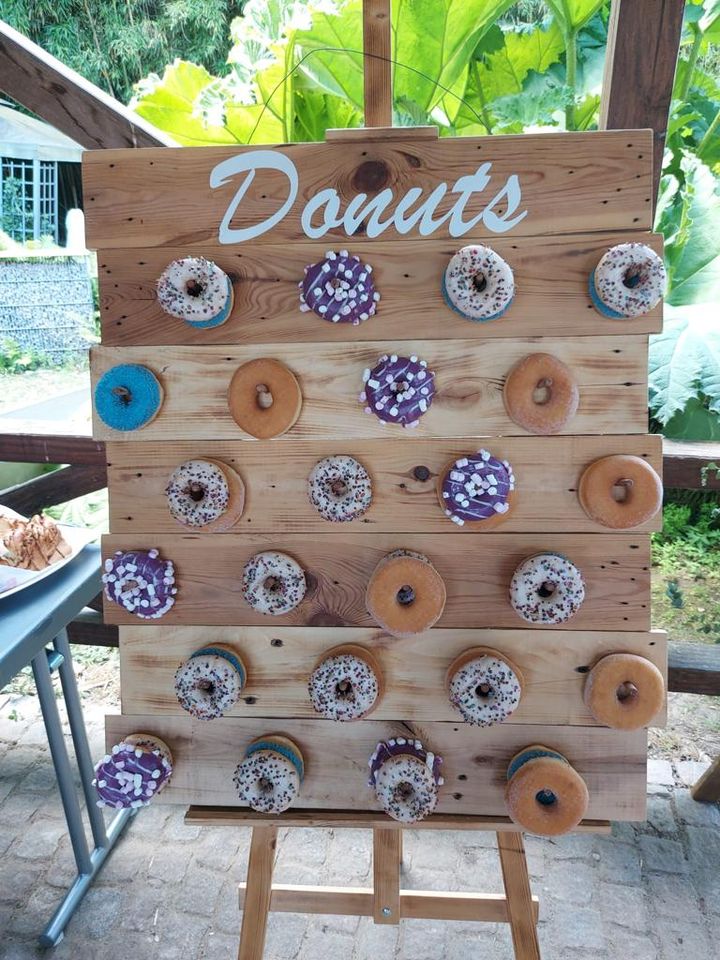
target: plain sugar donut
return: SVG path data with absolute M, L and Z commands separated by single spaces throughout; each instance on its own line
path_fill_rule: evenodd
M 289 368 L 279 361 L 269 358 L 259 358 L 243 364 L 235 372 L 228 388 L 228 404 L 231 415 L 240 428 L 257 439 L 269 439 L 283 435 L 297 422 L 302 406 L 302 392 L 296 377 Z
M 650 465 L 642 458 L 629 455 L 612 455 L 595 461 L 584 470 L 579 483 L 578 497 L 583 510 L 591 519 L 604 526 L 616 529 L 627 529 L 644 523 L 656 515 L 662 506 L 663 492 L 661 480 Z M 623 496 L 616 497 L 616 490 Z
M 419 554 L 400 550 L 391 553 L 381 560 L 372 574 L 366 590 L 366 604 L 368 612 L 378 624 L 394 636 L 401 637 L 413 636 L 432 627 L 442 614 L 446 599 L 446 592 L 443 580 L 427 558 Z
M 593 717 L 600 723 L 612 728 L 631 730 L 647 726 L 660 711 L 665 703 L 665 687 L 662 673 L 652 662 L 640 656 L 626 653 L 606 655 L 596 663 L 587 676 L 584 689 L 584 700 Z
M 460 249 L 451 259 L 443 276 L 442 291 L 446 303 L 457 313 L 469 320 L 486 322 L 500 317 L 509 309 L 515 291 L 513 271 L 507 262 L 489 247 L 481 245 L 470 245 Z
M 579 389 L 571 370 L 560 360 L 547 353 L 535 353 L 527 356 L 519 361 L 506 376 L 503 388 L 503 399 L 508 416 L 518 425 L 533 434 L 546 435 L 559 433 L 576 414 L 579 402 Z
M 206 458 L 190 460 L 179 465 L 170 477 L 165 492 L 169 510 L 173 518 L 183 525 L 207 532 L 217 532 L 229 529 L 239 520 L 243 512 L 245 499 L 245 489 L 242 479 L 233 469 L 223 462 Z
M 237 767 L 233 778 L 240 800 L 246 803 L 254 810 L 265 813 L 278 814 L 289 808 L 298 796 L 305 771 L 304 759 L 300 749 L 290 738 L 273 734 L 256 739 L 250 743 L 246 750 L 244 759 Z
M 505 721 L 518 707 L 521 699 L 524 681 L 520 670 L 502 654 L 492 648 L 478 647 L 463 652 L 450 666 L 447 676 L 447 685 L 450 702 L 461 714 L 466 722 L 478 726 L 488 726 Z
M 380 668 L 374 656 L 364 647 L 354 644 L 344 644 L 328 651 L 313 670 L 308 683 L 308 689 L 311 701 L 316 712 L 327 719 L 342 721 L 353 721 L 365 716 L 373 710 L 381 695 L 382 685 L 382 676 Z
M 572 831 L 586 815 L 589 799 L 587 784 L 562 754 L 539 745 L 533 745 L 519 752 L 511 761 L 507 771 L 508 781 L 505 792 L 505 800 L 510 818 L 524 829 L 531 833 L 543 836 L 556 836 Z
M 265 551 L 252 556 L 247 562 L 243 571 L 242 589 L 245 600 L 253 609 L 262 614 L 276 616 L 287 614 L 300 604 L 304 598 L 307 586 L 304 570 L 292 557 L 278 551 Z

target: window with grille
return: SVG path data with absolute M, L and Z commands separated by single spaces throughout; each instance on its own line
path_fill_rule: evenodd
M 57 161 L 10 158 L 3 157 L 1 161 L 0 174 L 0 229 L 19 243 L 49 235 L 57 243 L 58 231 L 58 192 Z

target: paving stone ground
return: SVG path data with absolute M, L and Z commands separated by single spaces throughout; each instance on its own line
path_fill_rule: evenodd
M 642 960 L 703 960 L 717 956 L 720 939 L 720 806 L 694 803 L 687 788 L 702 771 L 703 764 L 650 761 L 648 819 L 643 825 L 616 824 L 612 836 L 575 835 L 555 840 L 527 837 L 527 851 L 534 892 L 541 897 L 539 933 L 543 960 L 607 960 L 621 956 Z M 182 808 L 158 804 L 142 811 L 131 825 L 67 928 L 66 937 L 50 956 L 62 960 L 235 960 L 240 920 L 236 883 L 244 878 L 249 845 L 249 829 L 184 827 Z M 26 698 L 20 711 L 0 710 L 0 960 L 26 960 L 47 955 L 35 948 L 35 938 L 57 905 L 74 870 L 42 724 L 32 698 Z M 466 960 L 481 953 L 485 960 L 512 960 L 509 930 L 505 925 L 403 921 L 399 927 L 374 926 L 368 919 L 274 915 L 270 920 L 265 960 Z M 405 843 L 404 885 L 410 887 L 502 892 L 493 834 L 455 832 L 409 833 Z M 280 835 L 276 877 L 280 882 L 364 885 L 370 882 L 370 839 L 367 831 L 289 830 Z M 101 755 L 104 707 L 89 705 L 85 713 L 94 756 Z

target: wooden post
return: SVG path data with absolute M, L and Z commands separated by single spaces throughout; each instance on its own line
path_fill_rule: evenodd
M 599 125 L 599 129 L 625 129 L 652 128 L 654 135 L 654 187 L 652 199 L 653 209 L 656 201 L 678 52 L 682 28 L 684 0 L 613 0 L 609 26 Z
M 694 800 L 705 802 L 716 802 L 720 801 L 720 757 L 715 759 L 708 769 L 696 782 L 691 789 L 691 794 Z
M 533 909 L 533 903 L 522 834 L 518 832 L 498 832 L 496 835 L 506 897 L 510 925 L 516 960 L 541 960 Z
M 373 919 L 376 924 L 398 924 L 400 917 L 400 869 L 402 853 L 402 829 L 374 828 L 373 833 L 373 856 L 374 896 Z
M 253 827 L 248 866 L 238 960 L 262 960 L 265 942 L 267 923 L 272 891 L 272 882 L 277 835 L 277 828 L 273 826 Z
M 363 48 L 366 55 L 364 61 L 364 110 L 366 127 L 391 127 L 392 121 L 391 22 L 390 0 L 363 0 Z

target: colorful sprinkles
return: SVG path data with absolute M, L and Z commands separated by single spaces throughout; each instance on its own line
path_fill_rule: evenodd
M 164 271 L 157 283 L 157 298 L 160 306 L 168 314 L 197 328 L 211 328 L 221 325 L 229 316 L 233 301 L 233 289 L 229 278 L 215 263 L 202 257 L 191 257 L 173 261 Z
M 442 292 L 447 303 L 454 311 L 473 321 L 488 321 L 500 318 L 508 309 L 513 299 L 515 290 L 513 272 L 508 263 L 490 248 L 482 245 L 470 245 L 459 250 L 451 259 L 443 277 Z
M 180 706 L 194 717 L 201 720 L 211 720 L 221 717 L 237 703 L 245 684 L 246 673 L 241 660 L 222 648 L 208 647 L 194 652 L 187 661 L 180 665 L 175 675 L 175 690 Z
M 449 679 L 450 701 L 469 724 L 480 726 L 488 726 L 505 721 L 518 707 L 522 693 L 521 682 L 507 661 L 490 655 L 483 655 L 467 661 L 457 669 Z
M 217 520 L 226 512 L 230 498 L 229 486 L 225 474 L 218 465 L 199 459 L 187 461 L 178 466 L 171 476 L 165 491 L 170 512 L 174 519 L 185 525 L 195 527 L 204 526 Z
M 604 255 L 591 275 L 589 283 L 591 299 L 599 312 L 613 319 L 633 318 L 646 314 L 657 304 L 664 294 L 667 277 L 663 260 L 648 246 L 638 243 L 627 243 L 612 247 Z
M 308 688 L 312 704 L 317 713 L 328 719 L 339 721 L 352 721 L 366 715 L 374 706 L 379 694 L 380 687 L 378 678 L 371 664 L 360 656 L 347 653 L 329 656 L 322 660 L 310 676 Z
M 333 522 L 349 522 L 363 515 L 368 509 L 372 501 L 372 484 L 370 476 L 360 462 L 350 456 L 338 455 L 325 458 L 316 463 L 308 478 L 308 495 L 313 506 L 324 519 Z
M 585 584 L 580 570 L 565 557 L 555 553 L 541 553 L 527 558 L 515 569 L 510 586 L 510 601 L 517 614 L 530 623 L 549 624 L 558 624 L 566 622 L 577 612 L 585 598 Z
M 267 551 L 254 555 L 246 564 L 243 571 L 242 589 L 245 600 L 253 609 L 262 614 L 276 616 L 288 613 L 298 606 L 305 596 L 306 582 L 304 571 L 293 558 L 283 553 L 272 551 Z

